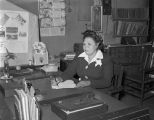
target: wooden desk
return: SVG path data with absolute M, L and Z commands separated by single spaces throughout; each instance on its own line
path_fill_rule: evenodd
M 32 83 L 33 87 L 38 90 L 41 91 L 43 91 L 51 88 L 50 80 L 50 76 L 54 75 L 56 76 L 60 74 L 60 71 L 56 72 L 54 72 L 46 73 L 40 70 L 39 70 L 26 74 L 24 74 L 20 73 L 22 74 L 17 73 L 15 74 L 14 72 L 14 75 L 12 71 L 11 76 L 13 76 L 13 78 L 7 81 L 9 82 L 6 82 L 6 80 L 0 80 L 0 88 L 2 88 L 3 93 L 4 91 L 5 97 L 13 96 L 14 89 L 22 88 L 23 86 L 21 84 L 23 78 L 25 78 L 27 82 L 28 82 Z
M 104 101 L 104 102 L 108 104 L 109 108 L 108 112 L 111 112 L 123 109 L 128 107 L 127 105 L 116 99 L 106 94 L 94 89 L 90 88 L 83 88 L 84 90 L 88 90 L 89 92 L 89 90 L 94 92 L 96 97 L 97 98 Z M 56 114 L 51 111 L 51 107 L 50 102 L 49 104 L 41 105 L 40 104 L 41 112 L 41 120 L 61 120 L 61 118 L 59 118 Z M 46 93 L 46 96 L 50 97 L 49 96 L 50 94 L 52 96 L 50 96 L 52 99 L 56 99 L 56 97 L 62 97 L 69 94 L 70 96 L 73 92 L 71 91 L 74 89 L 62 89 L 60 90 L 55 90 L 47 91 L 50 93 Z M 75 88 L 74 91 L 75 93 Z
M 13 120 L 13 115 L 10 109 L 9 108 L 9 107 L 6 102 L 4 98 L 4 97 L 0 91 L 0 120 Z
M 70 89 L 65 89 L 53 90 L 50 88 L 50 84 L 49 79 L 48 77 L 44 79 L 40 79 L 30 80 L 33 84 L 35 89 L 36 88 L 37 88 L 45 95 L 49 97 L 53 97 L 51 98 L 54 99 L 65 96 L 69 94 L 70 95 L 72 95 L 77 89 L 74 88 Z M 106 94 L 91 88 L 87 88 L 89 87 L 85 88 L 81 88 L 85 90 L 85 91 L 88 90 L 93 91 L 95 93 L 96 97 L 97 98 L 102 100 L 107 104 L 109 105 L 109 109 L 108 112 L 110 112 L 122 109 L 129 107 L 128 106 L 114 98 Z M 41 120 L 61 120 L 61 118 L 59 118 L 56 114 L 51 111 L 51 106 L 50 104 L 46 104 L 44 105 L 40 105 L 41 111 Z M 11 101 L 11 104 L 15 104 L 13 102 L 15 101 Z

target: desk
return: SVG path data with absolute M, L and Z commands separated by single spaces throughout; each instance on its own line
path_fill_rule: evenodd
M 2 94 L 1 93 L 0 91 L 0 120 L 13 120 L 13 115 L 10 110 L 6 103 L 6 102 Z
M 128 107 L 127 105 L 112 97 L 106 94 L 92 88 L 86 87 L 88 88 L 83 88 L 83 89 L 92 91 L 93 92 L 94 92 L 96 98 L 102 100 L 106 103 L 107 103 L 109 107 L 108 110 L 109 108 L 108 112 L 111 112 L 123 109 Z M 41 111 L 41 120 L 61 120 L 61 118 L 59 118 L 56 114 L 51 111 L 51 106 L 50 104 L 46 104 L 44 105 L 40 105 Z M 56 92 L 56 90 L 53 90 L 53 93 L 51 89 L 49 92 L 52 93 L 47 95 L 51 95 L 54 100 L 56 97 L 65 96 L 65 94 L 69 94 L 67 93 L 72 92 L 72 89 L 63 89 L 61 92 L 59 91 Z
M 53 90 L 49 87 L 50 85 L 48 76 L 47 78 L 41 79 L 40 78 L 38 83 L 37 79 L 33 80 L 35 79 L 29 80 L 33 83 L 34 81 L 34 88 L 38 88 L 40 91 L 44 93 L 48 96 L 50 95 L 52 98 L 53 99 L 59 97 L 66 96 L 64 95 L 72 94 L 74 89 L 75 88 L 69 89 Z M 106 94 L 91 88 L 87 87 L 88 88 L 82 88 L 85 90 L 89 90 L 94 92 L 96 97 L 97 98 L 104 101 L 105 103 L 109 105 L 109 109 L 108 112 L 111 112 L 122 109 L 127 108 L 128 106 L 116 99 Z M 46 104 L 44 105 L 40 105 L 41 113 L 41 120 L 61 120 L 61 118 L 59 118 L 56 114 L 51 111 L 51 106 L 50 104 Z M 14 102 L 12 99 L 11 104 L 15 104 L 12 102 Z
M 25 78 L 27 82 L 33 83 L 32 84 L 34 88 L 39 90 L 42 91 L 48 89 L 52 88 L 51 87 L 50 80 L 50 76 L 55 75 L 59 75 L 60 73 L 60 71 L 56 72 L 54 72 L 46 73 L 40 70 L 38 70 L 25 74 L 20 73 L 20 74 L 13 72 L 9 74 L 12 76 L 13 76 L 13 78 L 9 80 L 8 80 L 7 84 L 3 79 L 2 83 L 0 80 L 0 86 L 2 89 L 6 97 L 11 96 L 13 96 L 13 90 L 17 88 L 21 88 L 23 87 L 21 83 L 23 78 Z

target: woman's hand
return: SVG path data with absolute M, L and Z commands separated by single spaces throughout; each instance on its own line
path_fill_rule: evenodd
M 51 76 L 50 79 L 51 77 L 51 84 L 52 86 L 56 86 L 61 82 L 63 82 L 63 79 L 60 77 L 55 77 Z
M 57 77 L 55 78 L 57 83 L 63 82 L 63 79 L 61 77 Z
M 87 80 L 85 81 L 81 81 L 77 83 L 77 87 L 83 87 L 90 86 L 91 82 Z

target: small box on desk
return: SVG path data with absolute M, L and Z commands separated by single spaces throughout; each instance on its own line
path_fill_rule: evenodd
M 96 115 L 94 114 L 104 113 L 108 111 L 108 105 L 106 104 L 102 101 L 95 98 L 92 93 L 85 93 L 87 94 L 83 94 L 80 96 L 76 97 L 72 97 L 61 100 L 51 103 L 51 107 L 52 111 L 56 113 L 61 119 L 62 117 L 62 120 L 80 120 L 82 117 L 82 119 L 88 117 L 86 116 Z

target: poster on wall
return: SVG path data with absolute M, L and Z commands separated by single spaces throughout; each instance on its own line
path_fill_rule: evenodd
M 91 29 L 95 31 L 102 32 L 102 28 L 103 30 L 102 25 L 102 6 L 97 5 L 95 6 L 91 6 L 91 23 L 92 27 L 91 25 L 92 28 Z
M 27 53 L 28 51 L 28 32 L 29 20 L 29 16 L 28 12 L 18 11 L 0 10 L 0 47 L 3 47 L 0 49 L 5 49 L 7 48 L 10 52 L 15 53 Z M 2 50 L 4 51 L 6 50 Z
M 65 26 L 66 22 L 65 15 L 65 0 L 39 0 L 39 7 L 38 5 L 39 11 L 39 18 L 40 34 L 42 36 L 64 36 L 65 34 Z

